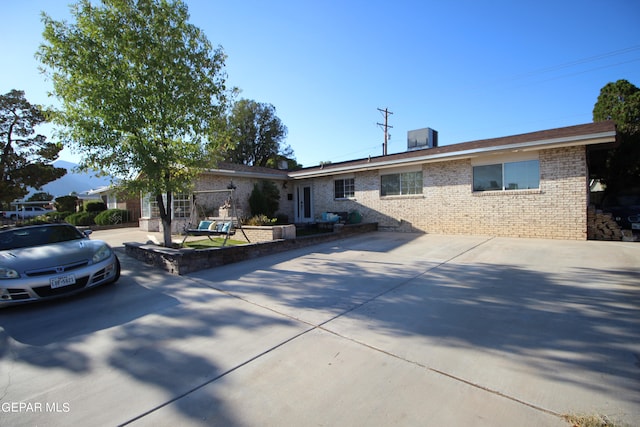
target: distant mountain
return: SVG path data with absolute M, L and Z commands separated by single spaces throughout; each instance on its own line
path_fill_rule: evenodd
M 54 161 L 54 166 L 67 169 L 67 173 L 62 177 L 43 186 L 41 190 L 32 189 L 27 197 L 37 192 L 46 192 L 56 197 L 68 195 L 74 192 L 79 195 L 85 193 L 90 190 L 110 185 L 111 181 L 110 177 L 97 177 L 97 172 L 92 172 L 84 173 L 74 172 L 74 168 L 76 168 L 77 164 L 61 160 Z

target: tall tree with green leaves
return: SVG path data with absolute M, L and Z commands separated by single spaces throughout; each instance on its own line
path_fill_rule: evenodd
M 287 128 L 276 115 L 276 111 L 273 105 L 245 99 L 241 99 L 234 104 L 228 119 L 228 131 L 233 144 L 226 152 L 224 156 L 225 160 L 232 163 L 266 167 L 271 167 L 277 158 L 293 158 L 293 151 L 290 146 L 283 146 L 282 144 L 287 134 Z
M 604 86 L 601 90 L 593 110 L 593 121 L 615 120 L 619 136 L 619 146 L 611 150 L 592 153 L 590 160 L 599 177 L 606 183 L 608 192 L 615 193 L 629 189 L 640 188 L 640 89 L 628 81 L 623 79 L 615 82 L 611 82 Z
M 214 137 L 224 133 L 228 98 L 231 92 L 225 86 L 224 62 L 226 57 L 221 47 L 214 48 L 202 31 L 188 22 L 188 7 L 181 0 L 102 0 L 99 6 L 89 0 L 80 0 L 71 6 L 71 14 L 75 22 L 57 21 L 43 13 L 44 38 L 37 55 L 53 82 L 53 93 L 63 104 L 53 119 L 61 128 L 60 135 L 82 156 L 80 167 L 84 169 L 98 169 L 121 179 L 119 184 L 130 190 L 150 194 L 157 203 L 162 221 L 165 245 L 171 245 L 172 199 L 174 194 L 188 192 L 202 169 L 208 167 L 222 140 Z
M 37 126 L 47 121 L 44 113 L 39 106 L 31 104 L 26 100 L 24 91 L 12 90 L 4 95 L 0 95 L 0 204 L 7 204 L 28 194 L 30 187 L 38 189 L 44 185 L 61 177 L 66 174 L 66 169 L 53 167 L 52 163 L 58 156 L 63 147 L 60 143 L 47 142 L 46 137 L 39 134 L 34 135 Z

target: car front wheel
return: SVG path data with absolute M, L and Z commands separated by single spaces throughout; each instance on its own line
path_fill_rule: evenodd
M 120 262 L 117 256 L 115 258 L 116 261 L 115 266 L 116 269 L 115 274 L 113 280 L 109 283 L 115 283 L 119 280 L 121 272 L 121 267 Z

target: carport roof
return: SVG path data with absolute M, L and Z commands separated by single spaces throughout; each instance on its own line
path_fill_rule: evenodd
M 616 127 L 614 121 L 603 121 L 503 137 L 460 143 L 393 154 L 322 165 L 289 172 L 290 178 L 299 179 L 365 170 L 373 170 L 415 164 L 475 157 L 483 154 L 516 151 L 532 151 L 542 149 L 609 143 L 616 141 Z

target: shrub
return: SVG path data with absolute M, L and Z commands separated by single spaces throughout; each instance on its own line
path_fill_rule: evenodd
M 54 211 L 52 212 L 48 212 L 48 213 L 44 215 L 51 220 L 53 222 L 60 222 L 64 220 L 68 216 L 72 214 L 74 212 L 68 211 Z
M 34 217 L 25 219 L 19 222 L 23 225 L 35 225 L 46 224 L 54 222 L 46 215 L 41 215 Z
M 259 226 L 272 225 L 278 220 L 275 218 L 271 219 L 269 218 L 265 215 L 256 215 L 246 220 L 246 225 L 255 226 Z
M 249 198 L 249 203 L 252 216 L 261 215 L 265 215 L 269 217 L 274 217 L 279 207 L 280 192 L 276 184 L 271 181 L 262 180 L 260 184 L 256 183 Z
M 97 225 L 111 225 L 124 223 L 129 221 L 129 212 L 125 210 L 119 209 L 109 209 L 101 212 L 97 214 L 94 220 Z
M 69 223 L 73 225 L 80 226 L 87 226 L 95 224 L 94 219 L 96 213 L 84 212 L 77 212 L 66 217 L 65 220 Z
M 107 210 L 107 207 L 104 202 L 100 201 L 90 201 L 85 204 L 85 211 L 88 212 L 92 212 L 96 213 L 101 212 Z

